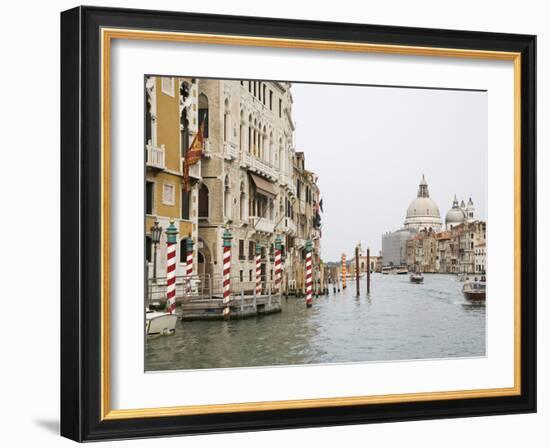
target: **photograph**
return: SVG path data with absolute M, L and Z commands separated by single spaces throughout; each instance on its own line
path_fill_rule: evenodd
M 144 233 L 144 247 L 144 296 L 144 371 L 286 366 L 486 357 L 486 336 L 488 267 L 487 230 L 488 132 L 488 94 L 486 90 L 300 82 L 281 80 L 203 78 L 176 74 L 157 74 L 144 76 L 144 163 L 143 167 Z

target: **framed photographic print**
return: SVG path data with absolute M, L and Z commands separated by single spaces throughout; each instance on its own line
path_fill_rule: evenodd
M 62 326 L 61 435 L 80 441 L 536 412 L 536 269 L 535 36 L 88 7 L 80 7 L 61 13 Z

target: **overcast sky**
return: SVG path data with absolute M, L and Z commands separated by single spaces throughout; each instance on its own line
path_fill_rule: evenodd
M 377 254 L 381 247 L 381 234 L 402 227 L 408 205 L 416 196 L 421 175 L 425 174 L 431 198 L 438 204 L 443 222 L 456 192 L 458 200 L 472 196 L 479 219 L 486 219 L 487 167 L 487 92 L 431 90 L 406 88 L 304 84 L 293 83 L 292 88 L 293 100 L 293 114 L 296 124 L 296 150 L 305 152 L 307 168 L 317 173 L 324 207 L 322 249 L 322 258 L 326 261 L 337 261 L 343 251 L 351 256 L 357 242 L 361 241 L 363 247 L 369 246 L 372 254 Z

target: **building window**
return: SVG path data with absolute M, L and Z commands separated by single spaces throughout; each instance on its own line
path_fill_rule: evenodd
M 181 217 L 182 219 L 189 220 L 190 214 L 190 195 L 191 193 L 182 189 L 181 196 Z
M 151 144 L 152 142 L 152 113 L 151 109 L 152 107 L 147 94 L 146 96 L 146 108 L 145 129 L 145 144 Z
M 266 102 L 266 87 L 265 83 L 262 87 L 262 102 L 265 106 Z
M 255 242 L 251 241 L 249 241 L 249 246 L 248 259 L 250 260 L 254 260 L 255 252 Z
M 231 219 L 232 217 L 231 196 L 230 183 L 229 178 L 227 175 L 225 180 L 224 197 L 224 212 L 226 219 Z
M 227 98 L 224 103 L 224 107 L 223 126 L 223 136 L 224 142 L 228 141 L 230 137 L 230 126 L 229 103 Z
M 204 131 L 203 136 L 208 139 L 209 135 L 209 105 L 207 96 L 203 92 L 199 96 L 199 108 L 198 112 L 199 126 L 204 122 Z
M 279 117 L 282 117 L 282 101 L 283 100 L 279 99 Z
M 147 262 L 151 262 L 152 260 L 152 240 L 150 236 L 146 236 L 145 239 L 145 257 Z
M 243 260 L 245 259 L 244 250 L 244 240 L 239 240 L 239 249 L 238 256 L 239 260 Z M 242 282 L 242 277 L 241 280 Z
M 249 270 L 249 281 L 253 281 L 253 270 Z
M 174 97 L 174 78 L 168 77 L 162 77 L 161 80 L 161 89 L 164 94 Z
M 272 112 L 273 108 L 273 92 L 274 91 L 270 90 L 269 95 L 269 108 Z
M 173 184 L 165 184 L 167 183 L 163 184 L 163 203 L 167 205 L 174 205 L 175 201 L 175 188 Z
M 245 271 L 241 270 L 239 272 L 239 277 L 241 284 L 244 280 L 244 272 Z
M 146 214 L 151 215 L 153 214 L 154 198 L 154 183 L 147 180 L 146 185 Z
M 181 157 L 185 157 L 186 154 L 189 147 L 189 123 L 188 119 L 187 108 L 184 107 L 181 112 L 180 119 L 180 131 Z M 189 95 L 189 87 L 187 83 L 182 82 L 180 88 L 180 101 L 185 102 Z
M 209 218 L 209 193 L 208 189 L 205 184 L 202 184 L 199 190 L 198 211 L 198 218 Z

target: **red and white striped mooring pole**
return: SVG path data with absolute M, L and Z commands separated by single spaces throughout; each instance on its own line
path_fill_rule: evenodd
M 305 248 L 306 248 L 306 307 L 312 307 L 313 289 L 312 266 L 312 244 L 311 240 L 307 240 Z
M 228 229 L 225 229 L 223 236 L 223 305 L 224 303 L 223 316 L 228 319 L 230 315 L 230 307 L 231 285 L 230 286 L 231 280 L 230 276 L 231 272 L 231 242 L 232 236 Z
M 186 280 L 187 286 L 186 284 L 187 293 L 189 294 L 192 292 L 191 287 L 191 283 L 193 272 L 193 239 L 189 236 L 186 240 Z
M 274 294 L 279 294 L 280 292 L 282 276 L 282 266 L 281 243 L 281 238 L 278 234 L 275 240 L 275 254 L 274 258 L 275 270 L 275 277 Z
M 166 311 L 172 315 L 176 309 L 176 257 L 177 229 L 174 224 L 174 220 L 171 220 L 169 226 L 166 231 L 167 237 L 167 275 L 166 273 L 167 281 L 167 293 Z
M 261 246 L 257 243 L 256 242 L 255 251 L 255 258 L 256 280 L 256 294 L 257 296 L 261 295 L 262 291 L 261 276 Z

